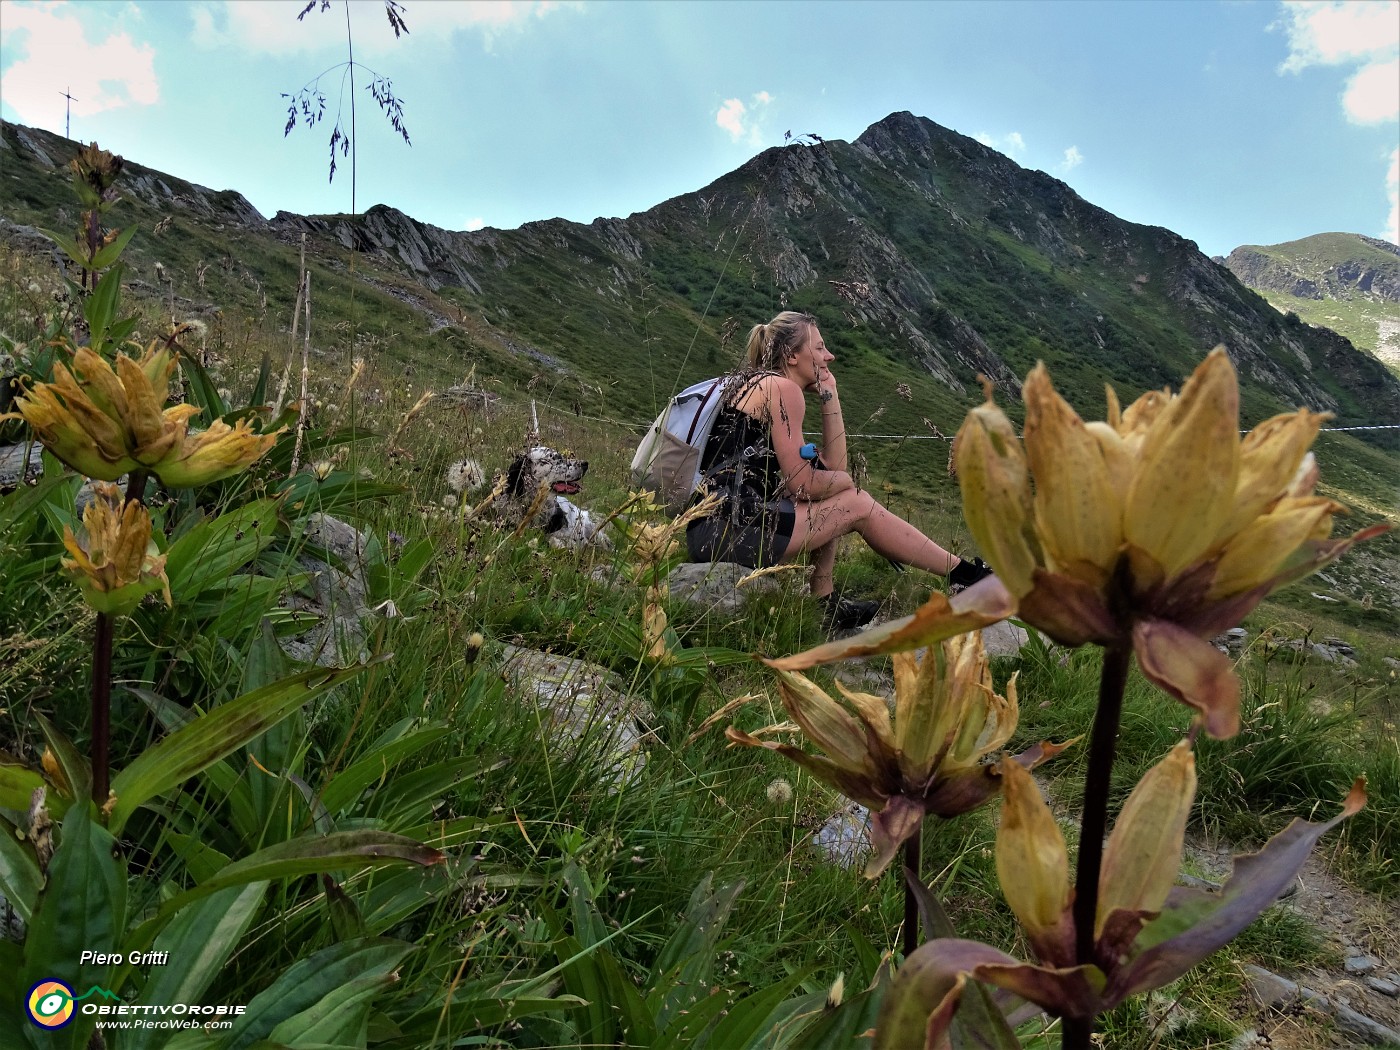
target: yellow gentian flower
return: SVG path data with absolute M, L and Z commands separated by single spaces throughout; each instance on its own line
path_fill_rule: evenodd
M 733 743 L 777 751 L 840 792 L 871 809 L 873 854 L 864 874 L 872 878 L 880 874 L 928 813 L 947 818 L 977 807 L 998 792 L 1001 777 L 986 757 L 1000 751 L 1013 735 L 1019 717 L 1014 675 L 1004 696 L 996 693 L 980 632 L 957 636 L 931 648 L 922 658 L 906 651 L 894 655 L 895 701 L 893 715 L 885 698 L 837 686 L 847 704 L 843 705 L 801 674 L 780 671 L 782 704 L 806 736 L 825 754 L 815 756 L 798 748 L 728 727 L 725 734 Z M 1032 768 L 1064 748 L 1043 742 L 1004 764 Z
M 100 613 L 116 615 L 130 613 L 147 594 L 160 590 L 168 606 L 172 602 L 165 570 L 165 555 L 160 554 L 152 538 L 151 519 L 145 507 L 137 500 L 124 501 L 118 486 L 103 484 L 96 486 L 95 497 L 84 510 L 82 527 L 77 534 L 65 525 L 63 542 L 71 557 L 60 560 L 62 567 L 69 572 L 89 605 Z

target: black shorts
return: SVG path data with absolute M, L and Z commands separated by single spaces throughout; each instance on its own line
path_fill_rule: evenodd
M 731 561 L 752 568 L 763 568 L 778 564 L 787 550 L 795 525 L 795 509 L 792 500 L 784 498 L 763 506 L 755 516 L 734 523 L 726 510 L 714 517 L 697 520 L 687 527 L 686 537 L 689 560 L 693 562 Z

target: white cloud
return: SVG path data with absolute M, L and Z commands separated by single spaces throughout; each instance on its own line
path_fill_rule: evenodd
M 62 127 L 67 104 L 61 96 L 66 92 L 72 95 L 71 114 L 77 118 L 127 106 L 155 104 L 161 96 L 154 66 L 155 52 L 149 43 L 136 43 L 126 31 L 113 33 L 102 39 L 89 39 L 88 31 L 72 8 L 56 3 L 33 5 L 5 2 L 0 44 L 7 60 L 19 55 L 0 72 L 0 94 L 21 122 L 52 128 Z
M 1400 244 L 1400 147 L 1391 153 L 1386 182 L 1386 191 L 1389 199 L 1390 209 L 1382 235 L 1393 243 Z
M 280 55 L 337 51 L 344 48 L 344 11 L 339 4 L 323 14 L 318 7 L 298 23 L 297 16 L 306 5 L 306 0 L 206 0 L 191 7 L 195 25 L 192 37 L 196 46 L 205 49 L 229 48 L 252 53 Z M 421 43 L 445 40 L 458 31 L 478 31 L 488 48 L 495 36 L 505 31 L 523 29 L 532 21 L 564 8 L 579 10 L 583 4 L 566 0 L 459 0 L 448 2 L 404 4 L 403 19 L 409 30 L 409 39 Z M 349 0 L 357 53 L 380 54 L 390 50 L 397 41 L 385 17 L 383 0 Z
M 1002 136 L 994 136 L 986 132 L 980 132 L 974 136 L 981 143 L 1014 159 L 1018 159 L 1025 154 L 1026 145 L 1022 134 L 1014 131 Z
M 475 216 L 466 220 L 464 229 L 469 232 L 477 231 L 483 229 L 485 225 L 485 221 L 483 217 Z
M 1072 145 L 1064 151 L 1063 160 L 1061 166 L 1061 170 L 1067 172 L 1077 167 L 1083 163 L 1084 158 L 1077 146 Z
M 1343 100 L 1343 105 L 1349 120 L 1358 124 L 1373 124 L 1396 120 L 1400 115 L 1400 57 L 1387 62 L 1374 62 L 1365 66 L 1350 79 Z M 1396 14 L 1400 17 L 1400 7 L 1396 7 Z
M 1296 73 L 1313 66 L 1355 66 L 1341 101 L 1348 120 L 1357 124 L 1375 124 L 1400 117 L 1400 21 L 1395 0 L 1285 0 L 1283 18 L 1270 29 L 1281 25 L 1288 37 L 1289 54 L 1279 68 L 1279 73 Z
M 760 91 L 752 96 L 748 106 L 739 98 L 731 98 L 724 101 L 716 114 L 715 122 L 717 126 L 729 133 L 733 141 L 738 142 L 745 139 L 750 145 L 762 145 L 763 139 L 760 121 L 763 111 L 773 102 L 773 96 L 768 91 Z

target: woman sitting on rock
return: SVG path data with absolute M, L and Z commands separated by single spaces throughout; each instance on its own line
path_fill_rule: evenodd
M 787 310 L 749 332 L 745 366 L 730 384 L 701 460 L 704 488 L 725 498 L 714 515 L 694 522 L 687 529 L 688 554 L 692 561 L 732 561 L 751 567 L 766 567 L 812 553 L 811 593 L 823 604 L 823 622 L 829 629 L 852 629 L 870 622 L 880 603 L 848 600 L 832 593 L 837 538 L 856 531 L 878 553 L 895 562 L 947 576 L 955 586 L 969 586 L 991 572 L 980 559 L 961 560 L 857 488 L 847 468 L 846 431 L 830 354 L 812 316 Z M 822 449 L 805 442 L 802 427 L 808 393 L 814 395 L 821 409 Z

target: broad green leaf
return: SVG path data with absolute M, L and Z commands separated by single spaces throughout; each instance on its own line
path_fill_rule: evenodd
M 338 831 L 326 836 L 306 836 L 272 845 L 231 863 L 211 878 L 163 903 L 156 914 L 132 931 L 127 940 L 126 950 L 146 950 L 157 934 L 181 909 L 221 889 L 257 881 L 280 879 L 331 871 L 356 870 L 404 862 L 425 865 L 440 863 L 445 855 L 414 841 L 385 831 Z
M 336 815 L 349 808 L 367 788 L 376 783 L 387 780 L 404 760 L 448 735 L 450 728 L 442 723 L 434 723 L 423 727 L 380 747 L 375 748 L 334 776 L 322 794 L 322 801 L 328 811 Z
M 245 694 L 208 712 L 148 748 L 112 780 L 112 791 L 118 796 L 110 814 L 109 825 L 117 834 L 141 804 L 179 785 L 277 724 L 308 700 L 362 673 L 370 664 L 348 668 L 310 670 Z
M 276 500 L 260 499 L 217 517 L 199 521 L 172 543 L 166 552 L 166 570 L 173 597 L 178 605 L 196 597 L 207 588 L 221 582 L 252 561 L 275 537 L 280 525 L 280 505 Z
M 473 755 L 465 758 L 450 760 L 390 778 L 366 804 L 366 812 L 382 819 L 409 819 L 417 822 L 431 816 L 431 803 L 466 781 L 506 765 L 505 759 L 486 759 Z
M 204 421 L 200 426 L 207 426 L 210 421 L 221 419 L 228 411 L 228 407 L 218 392 L 217 384 L 195 356 L 182 354 L 179 358 L 179 365 L 181 373 L 186 382 L 189 393 L 189 403 L 196 405 L 203 410 L 200 418 Z
M 26 989 L 47 978 L 62 981 L 80 997 L 96 986 L 114 992 L 111 966 L 82 960 L 82 952 L 118 953 L 125 923 L 126 893 L 125 865 L 113 857 L 117 844 L 110 833 L 92 820 L 89 803 L 73 804 L 63 822 L 59 843 L 49 864 L 46 884 L 41 892 L 24 942 L 24 964 L 17 982 Z M 73 1021 L 57 1033 L 43 1032 L 34 1042 L 46 1049 L 54 1046 L 85 1047 L 97 1017 L 78 1012 Z
M 127 244 L 138 230 L 137 226 L 131 226 L 121 231 L 117 237 L 109 244 L 99 249 L 93 256 L 91 269 L 101 270 L 114 264 Z
M 98 280 L 95 290 L 82 302 L 82 310 L 90 330 L 91 346 L 100 352 L 105 349 L 108 338 L 108 330 L 115 320 L 120 297 L 120 282 L 125 267 L 121 264 L 116 264 Z M 96 265 L 94 256 L 94 264 L 86 268 L 95 270 L 103 267 Z
M 32 845 L 20 837 L 19 829 L 0 816 L 0 895 L 6 899 L 26 925 L 30 923 L 43 882 L 43 877 Z
M 263 1038 L 285 1043 L 282 1025 L 302 1017 L 308 1035 L 327 1013 L 321 1004 L 329 997 L 334 1004 L 344 1003 L 345 989 L 350 988 L 352 997 L 362 989 L 356 983 L 375 978 L 387 978 L 414 947 L 401 941 L 375 938 L 333 945 L 293 964 L 269 987 L 254 997 L 225 1039 L 226 1050 L 244 1050 Z M 287 1031 L 295 1031 L 298 1025 L 287 1024 Z
M 199 1003 L 214 979 L 223 969 L 254 919 L 265 894 L 267 882 L 257 882 L 220 891 L 184 909 L 155 940 L 153 950 L 169 952 L 168 965 L 150 968 L 150 975 L 137 1001 L 146 1004 Z M 168 1032 L 153 1029 L 143 1029 L 123 1034 L 122 1050 L 156 1050 L 168 1037 Z
M 227 856 L 197 836 L 170 831 L 165 837 L 171 847 L 184 863 L 191 877 L 197 884 L 213 877 L 230 863 Z
M 808 971 L 800 971 L 768 987 L 755 992 L 734 1004 L 711 1032 L 703 1045 L 709 1050 L 736 1050 L 761 1047 L 774 1036 L 775 1014 L 808 975 Z
M 20 765 L 10 764 L 0 764 L 0 808 L 23 812 L 28 810 L 31 804 L 33 791 L 38 788 L 44 788 L 48 796 L 56 794 L 45 778 L 38 772 Z
M 64 793 L 73 801 L 91 798 L 92 786 L 92 772 L 90 763 L 76 748 L 68 738 L 40 713 L 34 711 L 34 717 L 38 723 L 47 745 L 71 791 Z M 99 800 L 99 804 L 107 800 Z
M 685 918 L 658 954 L 647 982 L 648 1002 L 659 1029 L 664 1030 L 678 1014 L 699 999 L 705 998 L 715 954 L 725 924 L 744 885 L 743 879 L 713 890 L 713 874 L 708 872 L 692 893 Z

